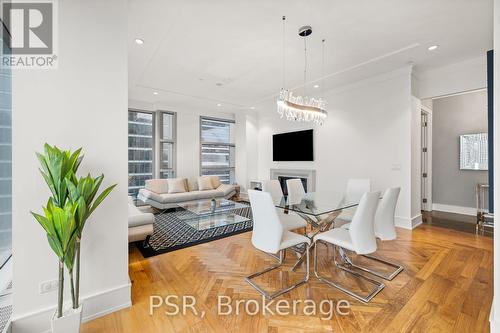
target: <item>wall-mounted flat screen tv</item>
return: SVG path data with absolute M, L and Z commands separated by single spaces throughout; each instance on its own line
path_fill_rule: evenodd
M 313 146 L 313 129 L 300 131 L 277 134 L 273 135 L 273 161 L 314 161 Z

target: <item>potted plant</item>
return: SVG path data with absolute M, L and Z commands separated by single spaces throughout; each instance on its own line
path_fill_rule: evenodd
M 44 149 L 44 154 L 37 154 L 41 167 L 40 171 L 52 194 L 43 210 L 45 215 L 31 213 L 44 229 L 50 246 L 59 259 L 59 274 L 58 305 L 51 322 L 53 333 L 66 333 L 79 332 L 82 309 L 79 297 L 80 263 L 80 243 L 85 223 L 90 216 L 116 185 L 112 185 L 97 195 L 100 186 L 104 178 L 103 174 L 95 179 L 90 174 L 86 177 L 77 178 L 76 172 L 82 160 L 81 148 L 73 152 L 60 150 L 56 147 L 45 144 Z M 71 306 L 64 307 L 64 270 L 66 266 L 70 280 L 71 294 Z

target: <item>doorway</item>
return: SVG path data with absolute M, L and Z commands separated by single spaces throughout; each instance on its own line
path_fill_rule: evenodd
M 432 110 L 422 105 L 421 112 L 421 211 L 432 211 L 432 136 Z

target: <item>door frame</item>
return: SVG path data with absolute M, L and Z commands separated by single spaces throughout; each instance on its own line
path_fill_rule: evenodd
M 433 211 L 432 194 L 432 109 L 429 108 L 421 104 L 421 113 L 425 113 L 427 116 L 427 132 L 426 130 L 427 138 L 427 182 L 426 193 L 421 192 L 421 196 L 420 201 L 422 206 L 422 210 L 427 211 Z M 423 198 L 427 198 L 427 202 L 425 205 L 423 202 Z M 421 139 L 421 154 L 422 152 L 422 141 Z M 422 178 L 422 168 L 420 173 Z

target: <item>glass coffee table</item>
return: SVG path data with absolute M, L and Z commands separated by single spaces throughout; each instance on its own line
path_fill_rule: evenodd
M 190 226 L 197 230 L 204 230 L 237 223 L 249 221 L 248 217 L 241 216 L 230 211 L 237 209 L 248 208 L 251 206 L 240 202 L 236 202 L 225 199 L 215 199 L 213 200 L 203 200 L 179 204 L 177 205 L 190 213 L 183 215 L 179 215 L 178 218 Z

